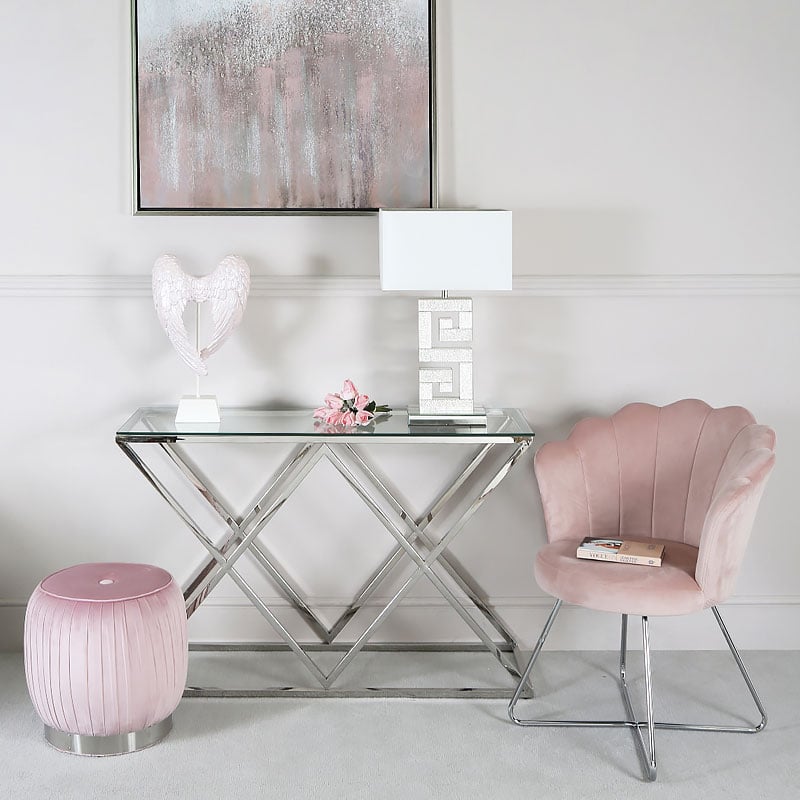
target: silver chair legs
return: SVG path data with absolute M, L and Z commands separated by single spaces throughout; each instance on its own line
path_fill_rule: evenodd
M 622 615 L 619 672 L 620 688 L 627 715 L 627 720 L 635 735 L 635 741 L 647 780 L 652 781 L 656 780 L 655 727 L 653 712 L 651 670 L 649 636 L 649 624 L 647 615 L 642 617 L 642 630 L 646 709 L 646 723 L 649 748 L 645 744 L 642 732 L 643 723 L 637 722 L 626 680 L 627 632 L 628 615 Z
M 544 727 L 597 727 L 601 728 L 620 727 L 632 729 L 646 780 L 655 781 L 657 773 L 655 742 L 655 729 L 742 733 L 756 733 L 764 729 L 767 723 L 767 715 L 754 686 L 717 608 L 711 607 L 714 615 L 761 717 L 759 723 L 751 726 L 735 726 L 658 722 L 654 720 L 653 707 L 649 633 L 649 625 L 647 616 L 642 616 L 643 650 L 646 709 L 646 720 L 638 720 L 634 712 L 626 680 L 627 638 L 628 615 L 622 615 L 619 672 L 619 684 L 627 717 L 623 720 L 572 720 L 521 718 L 516 715 L 516 706 L 525 688 L 529 683 L 529 676 L 549 634 L 563 602 L 558 599 L 554 605 L 508 707 L 508 713 L 511 721 L 520 726 Z M 644 728 L 647 732 L 647 743 L 643 732 Z

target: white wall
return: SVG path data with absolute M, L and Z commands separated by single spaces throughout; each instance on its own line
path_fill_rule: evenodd
M 800 647 L 800 580 L 794 557 L 795 480 L 800 464 L 800 382 L 797 376 L 800 281 L 800 95 L 800 5 L 792 0 L 567 0 L 555 3 L 538 0 L 440 0 L 439 15 L 441 179 L 443 204 L 511 208 L 515 214 L 515 292 L 477 298 L 476 393 L 485 403 L 523 407 L 542 442 L 564 433 L 581 414 L 611 411 L 632 399 L 661 403 L 695 395 L 715 404 L 742 403 L 779 432 L 779 459 L 757 520 L 754 542 L 727 617 L 744 647 Z M 148 273 L 157 254 L 174 251 L 196 273 L 206 272 L 229 251 L 247 257 L 256 277 L 244 325 L 212 363 L 210 385 L 225 404 L 313 405 L 347 376 L 381 401 L 402 404 L 415 392 L 415 303 L 411 297 L 380 295 L 377 279 L 377 223 L 374 217 L 133 217 L 130 212 L 130 95 L 127 3 L 5 1 L 1 39 L 0 102 L 4 111 L 0 134 L 0 231 L 0 334 L 5 343 L 0 422 L 0 646 L 19 647 L 24 602 L 38 580 L 53 569 L 82 560 L 145 560 L 186 576 L 201 553 L 181 524 L 114 446 L 114 430 L 138 405 L 170 402 L 193 385 L 156 323 L 148 291 Z M 389 546 L 382 531 L 323 468 L 275 523 L 271 541 L 314 601 L 334 609 L 353 593 L 374 554 Z M 532 555 L 545 539 L 529 456 L 469 525 L 454 549 L 523 642 L 533 640 L 549 603 L 532 581 Z M 195 636 L 213 639 L 264 636 L 263 626 L 232 586 L 223 584 L 192 623 Z M 384 639 L 468 637 L 429 588 L 420 586 L 411 606 L 386 625 Z M 417 470 L 405 454 L 375 453 L 418 509 L 452 465 L 428 450 Z M 553 645 L 615 647 L 615 620 L 569 610 Z M 720 644 L 706 619 L 679 626 L 672 620 L 656 621 L 654 647 L 715 647 Z M 239 472 L 229 488 L 242 503 L 250 489 Z M 330 346 L 330 330 L 342 331 L 347 343 Z M 321 501 L 332 491 L 339 515 Z

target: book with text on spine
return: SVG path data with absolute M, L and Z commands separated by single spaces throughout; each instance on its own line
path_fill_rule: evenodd
M 664 549 L 664 545 L 639 541 L 594 537 L 585 537 L 577 549 L 577 558 L 604 560 L 640 565 L 653 566 L 661 566 Z

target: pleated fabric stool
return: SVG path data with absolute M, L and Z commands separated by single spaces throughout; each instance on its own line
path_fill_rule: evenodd
M 188 662 L 187 622 L 183 594 L 168 571 L 151 565 L 123 563 L 91 563 L 70 567 L 46 577 L 35 589 L 26 608 L 24 642 L 26 679 L 33 705 L 44 723 L 46 740 L 57 749 L 85 755 L 112 755 L 135 751 L 159 742 L 172 728 L 172 715 L 184 691 Z

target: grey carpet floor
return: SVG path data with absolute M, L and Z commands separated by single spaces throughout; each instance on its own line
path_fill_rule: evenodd
M 20 654 L 0 654 L 0 797 L 4 800 L 108 800 L 112 798 L 370 798 L 415 800 L 419 798 L 609 798 L 796 799 L 800 795 L 800 652 L 752 652 L 743 654 L 770 715 L 768 729 L 757 735 L 657 732 L 658 783 L 644 783 L 630 730 L 520 729 L 508 722 L 503 700 L 184 699 L 176 711 L 174 730 L 161 744 L 138 753 L 112 758 L 87 758 L 59 753 L 45 744 L 40 723 L 28 699 Z M 734 722 L 753 717 L 748 696 L 728 655 L 720 652 L 658 652 L 653 657 L 658 718 L 697 722 Z M 614 679 L 616 655 L 602 652 L 544 653 L 536 678 L 545 714 L 559 708 L 569 715 L 621 716 L 621 703 Z M 474 683 L 488 682 L 485 656 L 459 656 L 460 664 L 441 655 L 363 654 L 362 669 L 387 668 L 397 686 L 411 674 L 431 685 L 450 679 L 452 671 L 474 671 Z M 190 680 L 247 681 L 264 669 L 263 655 L 237 654 L 211 658 L 193 653 Z M 637 653 L 631 653 L 630 670 L 633 689 L 641 690 Z M 283 668 L 270 653 L 270 670 Z

